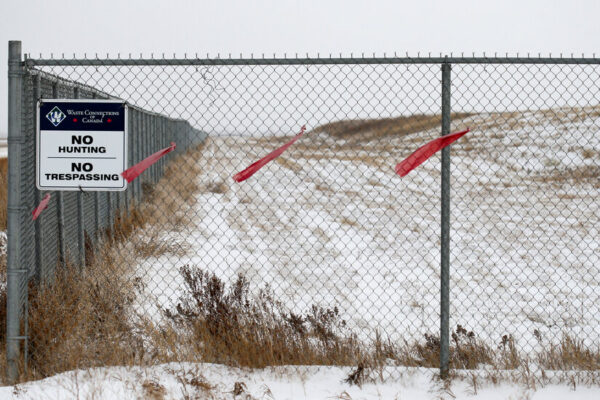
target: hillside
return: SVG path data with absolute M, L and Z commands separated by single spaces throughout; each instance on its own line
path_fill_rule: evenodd
M 273 148 L 282 139 L 213 138 L 198 162 L 200 187 L 191 228 L 182 232 L 163 232 L 160 238 L 188 250 L 183 254 L 139 260 L 137 268 L 148 278 L 145 297 L 139 299 L 139 308 L 155 314 L 157 305 L 174 305 L 181 285 L 179 267 L 188 264 L 213 272 L 226 281 L 243 272 L 256 287 L 268 283 L 280 300 L 294 310 L 303 310 L 314 302 L 339 308 L 348 322 L 369 338 L 375 329 L 393 339 L 417 339 L 438 329 L 440 163 L 438 154 L 404 179 L 394 175 L 393 166 L 424 142 L 440 134 L 434 117 L 415 117 L 428 128 L 421 130 L 395 125 L 398 120 L 337 122 L 316 128 L 281 157 L 244 183 L 234 183 L 231 176 Z M 590 345 L 600 340 L 597 286 L 592 278 L 599 268 L 595 256 L 600 210 L 598 113 L 589 110 L 569 111 L 549 111 L 465 116 L 453 119 L 453 131 L 469 126 L 473 131 L 452 147 L 452 222 L 451 325 L 461 324 L 494 344 L 505 334 L 511 334 L 525 350 L 539 347 L 536 331 L 547 341 L 558 342 L 564 333 L 572 333 Z M 160 284 L 152 279 L 161 276 Z

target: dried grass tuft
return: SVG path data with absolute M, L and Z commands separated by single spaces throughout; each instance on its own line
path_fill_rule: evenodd
M 251 296 L 248 281 L 241 275 L 229 286 L 214 275 L 189 266 L 183 266 L 180 271 L 185 282 L 186 292 L 175 308 L 164 310 L 165 316 L 172 322 L 172 332 L 179 332 L 178 350 L 198 356 L 203 362 L 226 364 L 230 366 L 260 368 L 272 365 L 351 365 L 361 357 L 362 349 L 356 337 L 349 332 L 337 309 L 313 306 L 306 313 L 298 314 L 286 310 L 273 296 L 267 287 L 256 296 Z
M 566 371 L 571 370 L 592 371 L 596 371 L 600 370 L 600 348 L 593 350 L 585 346 L 582 340 L 579 340 L 570 336 L 565 335 L 558 346 L 549 346 L 548 351 L 538 354 L 537 361 L 542 368 L 549 370 L 557 370 Z
M 164 386 L 159 383 L 152 380 L 147 380 L 142 383 L 142 387 L 144 394 L 144 398 L 151 400 L 160 400 L 164 399 L 167 392 Z

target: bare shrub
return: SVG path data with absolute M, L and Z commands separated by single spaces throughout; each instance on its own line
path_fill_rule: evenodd
M 478 368 L 479 364 L 491 364 L 493 361 L 493 353 L 492 349 L 476 337 L 473 331 L 468 331 L 459 324 L 451 334 L 451 338 L 449 360 L 450 368 L 461 369 L 473 369 Z M 429 334 L 425 334 L 425 341 L 411 344 L 405 343 L 403 347 L 391 349 L 394 356 L 401 365 L 436 368 L 440 367 L 440 340 L 439 336 Z
M 164 310 L 165 316 L 178 327 L 186 329 L 190 337 L 189 344 L 193 348 L 188 350 L 200 355 L 203 361 L 243 367 L 264 367 L 270 365 L 313 365 L 351 365 L 357 361 L 362 351 L 358 341 L 346 328 L 337 308 L 325 308 L 314 306 L 305 314 L 297 314 L 286 311 L 273 297 L 268 288 L 261 290 L 257 296 L 250 296 L 248 282 L 242 274 L 228 287 L 216 275 L 185 265 L 181 270 L 187 291 L 175 308 Z

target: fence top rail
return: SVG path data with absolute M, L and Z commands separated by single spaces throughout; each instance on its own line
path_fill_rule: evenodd
M 25 56 L 25 64 L 32 67 L 37 66 L 201 66 L 265 65 L 303 65 L 370 64 L 441 64 L 445 63 L 458 64 L 600 64 L 600 58 L 592 57 L 508 57 L 455 57 L 451 56 L 427 57 L 356 57 L 346 58 L 342 57 L 292 58 L 203 58 L 94 58 L 40 58 L 36 59 L 29 56 Z

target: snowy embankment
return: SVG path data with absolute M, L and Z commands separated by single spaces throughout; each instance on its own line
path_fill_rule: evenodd
M 191 222 L 178 230 L 162 232 L 159 240 L 186 251 L 139 260 L 132 275 L 143 277 L 143 288 L 136 301 L 137 311 L 159 323 L 163 317 L 159 309 L 175 306 L 185 287 L 178 268 L 187 264 L 213 272 L 227 281 L 242 272 L 256 289 L 269 285 L 277 299 L 293 310 L 304 311 L 313 304 L 339 308 L 344 319 L 365 339 L 373 339 L 376 329 L 392 341 L 421 340 L 424 334 L 439 330 L 439 213 L 440 159 L 438 154 L 403 179 L 394 174 L 394 165 L 438 132 L 431 130 L 352 145 L 323 133 L 309 133 L 281 157 L 240 185 L 230 177 L 283 142 L 281 138 L 232 137 L 212 138 L 198 162 L 203 173 L 197 177 L 201 187 L 195 206 L 183 216 Z M 515 113 L 510 116 L 479 115 L 454 122 L 453 131 L 469 126 L 474 130 L 452 146 L 451 327 L 460 324 L 493 346 L 503 334 L 513 334 L 520 350 L 526 352 L 568 334 L 594 347 L 600 340 L 600 300 L 598 242 L 600 206 L 599 162 L 600 156 L 600 119 L 567 114 Z M 600 399 L 600 389 L 574 383 L 585 381 L 586 371 L 539 371 L 531 363 L 513 372 L 518 376 L 496 385 L 498 371 L 484 369 L 456 371 L 461 376 L 445 384 L 434 377 L 438 370 L 387 365 L 369 375 L 378 381 L 357 386 L 344 383 L 352 369 L 346 367 L 300 366 L 249 370 L 210 364 L 171 363 L 149 367 L 114 367 L 75 371 L 12 387 L 0 387 L 1 399 L 134 399 L 386 399 Z M 551 384 L 554 373 L 562 383 L 581 372 L 582 376 L 559 386 Z M 531 372 L 537 380 L 523 382 Z M 171 210 L 180 218 L 182 210 Z
M 162 240 L 181 244 L 190 249 L 185 256 L 165 255 L 140 261 L 137 270 L 146 280 L 146 290 L 138 300 L 138 311 L 161 318 L 157 308 L 176 305 L 183 286 L 178 270 L 185 263 L 210 271 L 227 280 L 243 272 L 257 288 L 268 284 L 279 299 L 294 310 L 302 311 L 314 304 L 340 308 L 343 318 L 364 337 L 373 338 L 376 329 L 391 339 L 417 340 L 439 329 L 439 305 L 440 159 L 438 154 L 403 179 L 394 174 L 393 165 L 438 133 L 433 129 L 402 137 L 385 138 L 348 147 L 345 140 L 311 132 L 281 157 L 243 183 L 234 183 L 232 175 L 276 147 L 276 138 L 213 138 L 199 161 L 203 174 L 199 178 L 203 192 L 197 195 L 197 207 L 188 215 L 193 225 L 179 232 L 164 232 Z M 592 345 L 600 340 L 600 301 L 598 241 L 600 222 L 600 187 L 597 180 L 600 118 L 531 112 L 504 116 L 482 114 L 453 122 L 454 131 L 470 125 L 472 132 L 452 146 L 451 267 L 451 327 L 460 324 L 492 345 L 504 334 L 513 335 L 520 349 L 528 351 L 548 341 L 557 343 L 567 333 Z
M 73 399 L 111 400 L 118 399 L 161 399 L 268 400 L 324 400 L 331 399 L 354 400 L 387 400 L 400 399 L 423 400 L 427 399 L 478 400 L 497 400 L 515 399 L 544 400 L 596 400 L 599 394 L 598 388 L 589 388 L 584 386 L 550 385 L 535 390 L 512 384 L 488 385 L 470 381 L 453 381 L 446 386 L 438 380 L 433 379 L 433 372 L 425 369 L 401 369 L 389 374 L 398 377 L 392 381 L 365 384 L 360 387 L 343 383 L 349 372 L 349 368 L 319 367 L 270 368 L 258 371 L 244 370 L 209 364 L 172 363 L 145 368 L 139 367 L 114 367 L 69 372 L 39 381 L 26 383 L 12 387 L 0 387 L 0 398 L 8 400 Z

